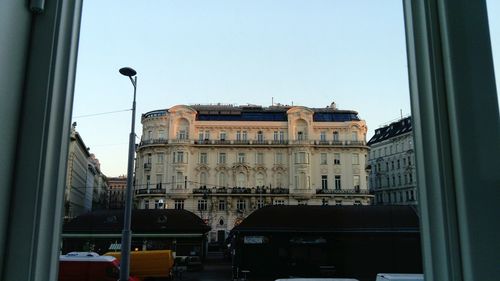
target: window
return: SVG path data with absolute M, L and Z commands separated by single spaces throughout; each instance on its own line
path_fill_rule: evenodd
M 147 156 L 147 161 L 146 159 L 147 163 L 152 163 L 152 155 L 150 152 Z
M 179 199 L 175 199 L 177 200 L 174 200 L 174 209 L 179 210 L 183 210 L 184 208 L 184 200 Z
M 286 138 L 284 136 L 284 131 L 280 131 L 279 134 L 279 140 L 282 141 Z
M 158 137 L 161 141 L 162 140 L 166 139 L 165 135 L 165 131 L 163 130 L 159 130 L 158 133 Z
M 198 211 L 206 211 L 207 209 L 207 200 L 203 199 L 199 199 L 198 202 Z
M 177 172 L 176 177 L 176 187 L 178 188 L 182 188 L 184 185 L 184 177 L 182 172 Z
M 156 187 L 158 188 L 162 188 L 162 174 L 157 174 L 156 177 Z
M 259 208 L 259 209 L 265 206 L 264 200 L 262 199 L 258 199 L 257 202 L 257 208 Z
M 245 163 L 245 153 L 238 153 L 238 163 Z
M 333 131 L 333 141 L 339 141 L 339 133 L 335 131 L 334 133 Z
M 238 199 L 237 204 L 237 210 L 242 211 L 244 211 L 246 208 L 246 201 L 243 199 Z
M 357 131 L 353 131 L 352 134 L 352 141 L 357 141 L 358 139 L 358 135 Z
M 210 140 L 210 131 L 206 130 L 208 131 L 205 131 L 204 136 L 204 140 Z
M 153 131 L 149 130 L 151 131 L 148 131 L 148 140 L 154 139 L 153 138 Z
M 198 139 L 199 141 L 203 141 L 204 139 L 204 135 L 203 131 L 200 131 L 198 135 Z
M 159 209 L 163 208 L 163 204 L 162 200 L 155 200 L 155 201 L 154 205 L 155 203 L 154 209 Z
M 180 151 L 176 152 L 173 152 L 173 162 L 176 163 L 184 163 L 184 152 Z
M 158 153 L 157 156 L 157 164 L 163 164 L 164 162 L 164 153 Z
M 243 141 L 247 141 L 248 137 L 247 136 L 247 131 L 242 131 L 242 139 Z
M 398 158 L 397 163 L 397 169 L 400 169 L 401 168 L 400 164 L 400 160 Z
M 406 165 L 406 158 L 403 158 L 403 167 L 407 166 Z
M 225 141 L 226 139 L 226 132 L 222 131 L 221 133 L 220 131 L 219 138 L 221 141 Z
M 265 184 L 264 174 L 260 172 L 256 174 L 255 178 L 255 182 L 257 187 L 263 187 Z
M 274 200 L 273 204 L 276 205 L 285 205 L 285 201 L 283 200 L 277 199 L 275 200 Z
M 184 130 L 180 130 L 178 133 L 178 139 L 183 140 L 187 139 L 187 132 Z
M 396 186 L 395 176 L 392 176 L 392 185 L 393 187 Z
M 355 165 L 359 165 L 359 154 L 357 153 L 353 153 L 352 156 L 352 164 Z
M 295 155 L 295 163 L 298 164 L 308 164 L 308 153 L 304 152 L 297 152 Z
M 401 175 L 398 175 L 398 184 L 400 187 L 402 183 L 401 179 Z
M 218 162 L 220 164 L 225 164 L 226 162 L 226 153 L 221 153 L 223 152 L 219 153 Z
M 411 166 L 412 164 L 410 156 L 408 156 L 408 165 Z
M 340 163 L 340 153 L 334 153 L 334 165 L 340 165 L 341 161 Z
M 361 202 L 362 201 L 356 200 L 354 201 L 354 205 L 362 205 Z
M 321 182 L 322 190 L 327 190 L 328 188 L 328 176 L 326 175 L 322 175 L 321 178 Z
M 149 188 L 151 184 L 151 177 L 150 175 L 146 175 L 146 188 Z
M 298 200 L 298 203 L 296 203 L 300 206 L 304 206 L 308 205 L 308 201 L 306 200 Z
M 279 152 L 280 153 L 276 153 L 275 156 L 275 163 L 278 164 L 283 164 L 283 153 Z
M 237 186 L 240 187 L 246 187 L 246 175 L 243 173 L 239 173 L 237 176 Z
M 207 153 L 202 152 L 201 154 L 200 152 L 200 156 L 199 163 L 202 164 L 207 164 L 207 157 L 208 159 Z
M 273 136 L 274 141 L 278 141 L 279 139 L 279 132 L 278 131 L 274 131 Z
M 411 172 L 409 175 L 409 182 L 412 183 L 413 181 L 413 177 Z
M 391 170 L 394 170 L 395 166 L 394 165 L 394 161 L 391 161 Z
M 256 154 L 256 164 L 258 164 L 262 165 L 264 162 L 264 153 L 259 152 L 259 153 Z
M 149 209 L 149 200 L 144 200 L 144 209 Z
M 262 131 L 258 131 L 257 136 L 257 141 L 260 143 L 264 141 L 264 136 Z
M 335 190 L 341 190 L 341 176 L 339 175 L 335 175 Z
M 297 133 L 297 140 L 305 140 L 304 133 L 300 131 Z
M 327 154 L 325 153 L 321 153 L 320 156 L 320 164 L 322 165 L 326 165 L 327 163 Z
M 200 175 L 200 186 L 204 186 L 205 187 L 207 183 L 207 173 L 205 172 L 201 172 Z
M 222 173 L 219 173 L 218 179 L 218 183 L 219 187 L 225 187 L 226 185 L 226 176 L 224 172 L 220 172 Z
M 335 205 L 340 206 L 342 205 L 342 201 L 340 200 L 335 200 Z
M 320 134 L 320 141 L 326 141 L 326 132 L 325 131 L 321 131 Z
M 242 140 L 241 131 L 237 131 L 236 134 L 236 139 L 237 141 L 241 141 Z
M 226 209 L 226 200 L 219 200 L 218 209 L 220 211 L 225 211 Z
M 359 191 L 360 189 L 360 176 L 358 175 L 354 175 L 353 178 L 353 184 L 355 191 Z

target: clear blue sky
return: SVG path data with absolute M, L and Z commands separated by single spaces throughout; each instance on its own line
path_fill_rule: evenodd
M 102 171 L 108 176 L 126 175 L 128 136 L 130 129 L 130 111 L 90 117 L 77 117 L 83 115 L 127 109 L 131 107 L 133 89 L 129 80 L 118 73 L 118 69 L 129 65 L 138 71 L 137 121 L 136 132 L 141 135 L 140 114 L 151 110 L 168 108 L 177 104 L 216 103 L 271 105 L 272 96 L 276 102 L 314 107 L 324 107 L 335 101 L 340 109 L 356 110 L 367 123 L 370 137 L 376 128 L 400 116 L 400 110 L 407 116 L 410 112 L 403 16 L 401 0 L 360 0 L 356 1 L 312 0 L 255 0 L 249 1 L 225 0 L 151 0 L 145 1 L 105 0 L 85 0 L 83 10 L 73 115 L 83 140 L 100 161 Z M 488 4 L 493 48 L 497 69 L 500 62 L 500 1 L 489 0 Z

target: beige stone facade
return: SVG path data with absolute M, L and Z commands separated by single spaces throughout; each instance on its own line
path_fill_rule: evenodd
M 356 111 L 338 110 L 333 105 L 326 108 L 310 108 L 298 106 L 223 106 L 219 105 L 175 106 L 169 109 L 149 112 L 142 115 L 143 133 L 137 152 L 135 191 L 135 202 L 139 208 L 182 208 L 198 214 L 212 227 L 210 242 L 221 241 L 232 227 L 257 208 L 271 204 L 298 204 L 319 205 L 326 204 L 365 205 L 370 204 L 373 196 L 369 195 L 367 187 L 367 174 L 365 170 L 368 151 L 366 140 L 367 127 L 364 121 L 359 119 Z

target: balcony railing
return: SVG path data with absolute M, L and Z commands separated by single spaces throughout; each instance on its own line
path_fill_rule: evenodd
M 369 190 L 361 189 L 316 189 L 316 194 L 370 194 Z
M 328 140 L 259 140 L 201 140 L 179 139 L 151 139 L 147 140 L 144 140 L 139 143 L 138 148 L 146 146 L 156 145 L 173 144 L 184 144 L 207 145 L 290 145 L 307 145 L 330 146 L 365 146 L 367 142 L 363 141 L 350 141 Z
M 214 194 L 218 195 L 223 194 L 266 194 L 289 194 L 289 188 L 267 188 L 257 187 L 259 188 L 240 187 L 224 188 L 226 187 L 218 188 L 211 188 L 201 187 L 199 188 L 192 189 L 192 193 L 195 194 L 210 195 Z
M 152 167 L 152 164 L 150 163 L 144 163 L 144 170 L 146 171 L 150 171 Z
M 159 139 L 153 139 L 143 140 L 139 143 L 139 147 L 150 145 L 160 145 L 167 144 L 169 140 L 162 138 Z
M 151 189 L 143 188 L 144 189 L 139 189 L 135 190 L 135 194 L 138 195 L 162 195 L 166 194 L 166 189 L 160 188 L 162 189 L 154 189 L 156 188 Z

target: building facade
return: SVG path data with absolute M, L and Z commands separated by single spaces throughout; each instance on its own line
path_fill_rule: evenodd
M 407 117 L 401 119 L 386 126 L 376 129 L 375 134 L 368 143 L 370 147 L 370 151 L 368 160 L 370 169 L 370 189 L 375 196 L 374 200 L 375 204 L 388 205 L 413 204 L 417 204 L 417 184 L 415 166 L 415 159 L 412 130 L 411 117 Z
M 76 123 L 73 123 L 70 134 L 69 153 L 68 152 L 66 185 L 64 199 L 65 206 L 64 215 L 65 219 L 69 219 L 90 211 L 105 208 L 107 203 L 107 187 L 106 178 L 100 169 L 100 164 L 97 158 L 93 154 L 89 153 L 89 149 L 85 145 L 80 135 L 76 130 Z
M 223 241 L 230 230 L 254 210 L 266 205 L 357 205 L 369 205 L 372 199 L 367 187 L 366 159 L 368 152 L 366 141 L 367 128 L 365 122 L 359 118 L 357 112 L 349 110 L 338 110 L 334 103 L 326 108 L 312 108 L 280 105 L 268 107 L 255 106 L 207 105 L 186 106 L 178 105 L 166 110 L 151 111 L 142 115 L 143 135 L 137 150 L 135 193 L 136 204 L 141 208 L 163 208 L 186 209 L 200 215 L 211 227 L 210 242 Z
M 109 194 L 108 195 L 108 205 L 110 209 L 121 209 L 125 207 L 125 202 L 127 177 L 124 175 L 117 177 L 107 177 L 108 190 Z

